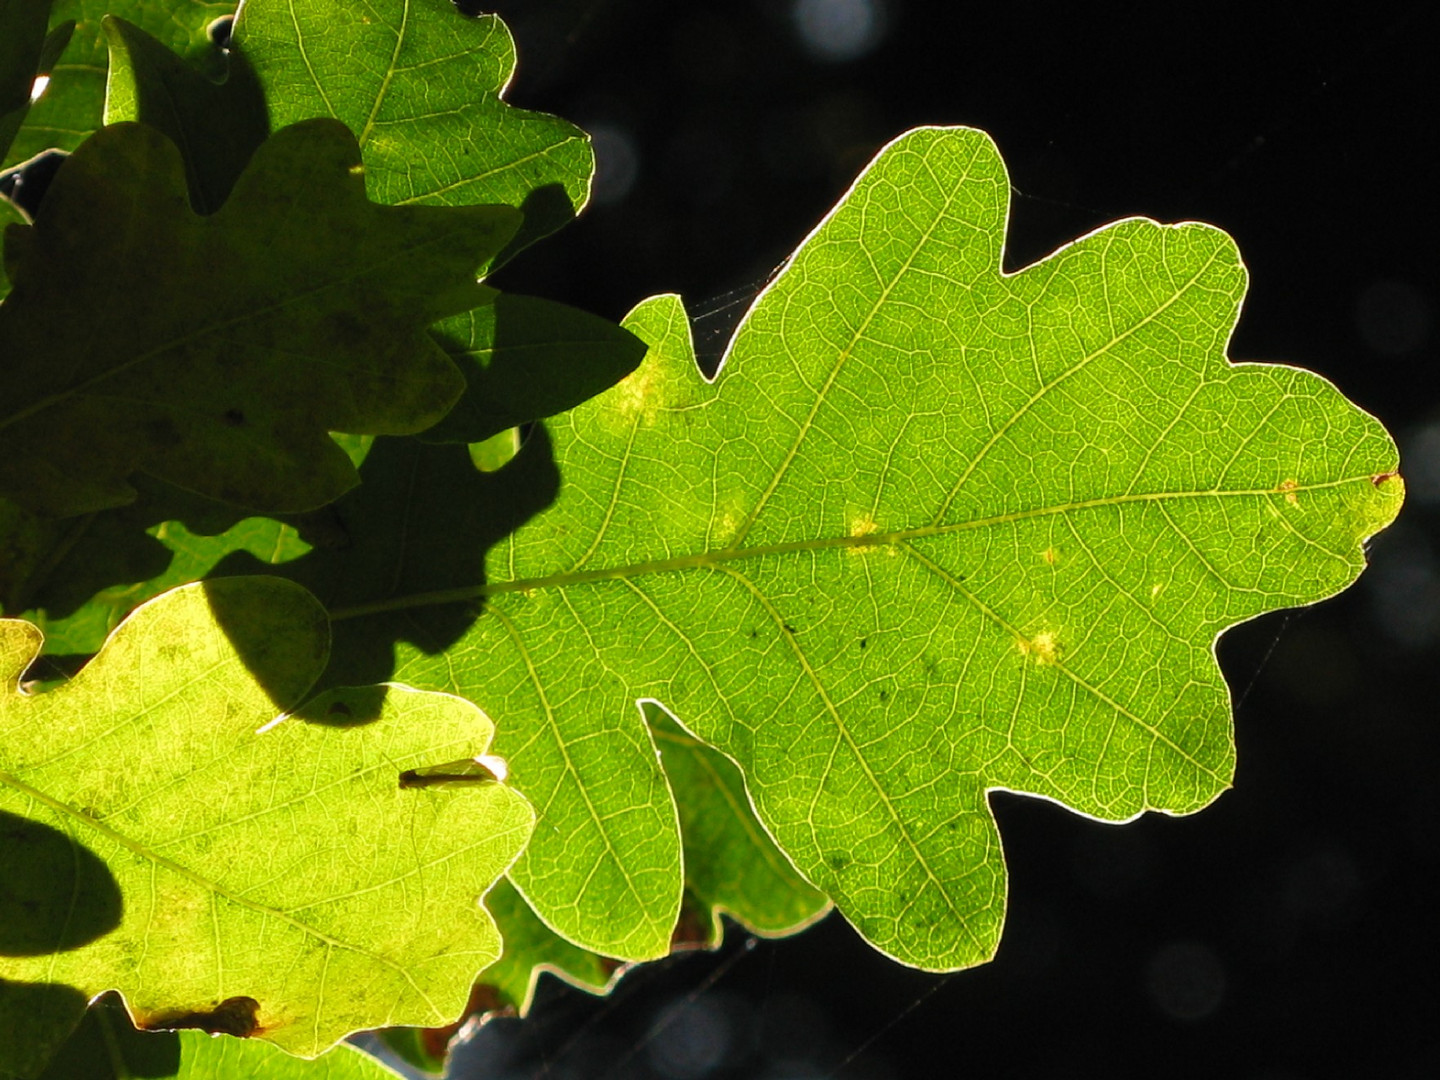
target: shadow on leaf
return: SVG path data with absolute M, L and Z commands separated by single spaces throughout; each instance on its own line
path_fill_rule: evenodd
M 176 1076 L 181 1068 L 181 1046 L 179 1036 L 172 1031 L 142 1032 L 134 1027 L 118 995 L 112 992 L 102 996 L 86 1011 L 83 1021 L 59 1050 L 40 1080 L 116 1080 L 120 1075 L 147 1080 Z
M 548 433 L 538 424 L 516 457 L 496 473 L 478 471 L 466 445 L 424 443 L 414 438 L 378 438 L 360 470 L 362 484 L 332 507 L 337 524 L 349 538 L 348 544 L 319 548 L 278 568 L 265 565 L 248 552 L 235 552 L 217 564 L 212 577 L 277 571 L 312 591 L 333 615 L 331 663 L 320 688 L 364 685 L 386 681 L 393 673 L 395 645 L 402 640 L 431 655 L 445 651 L 463 636 L 480 612 L 487 552 L 554 501 L 560 485 Z
M 224 579 L 205 581 L 204 588 L 211 614 L 254 681 L 262 688 L 278 710 L 285 713 L 299 705 L 326 666 L 330 641 L 328 617 L 312 596 L 274 576 L 259 576 L 246 580 Z
M 0 956 L 36 956 L 79 948 L 115 929 L 121 921 L 122 901 L 118 884 L 101 858 L 63 832 L 36 821 L 0 810 Z
M 86 1011 L 86 996 L 76 988 L 64 984 L 19 982 L 0 978 L 0 1048 L 4 1051 L 0 1066 L 6 1075 L 33 1076 L 39 1074 L 72 1035 Z M 45 1080 L 76 1080 L 96 1074 L 76 1070 L 60 1071 L 53 1065 L 44 1075 Z
M 523 215 L 523 222 L 508 244 L 492 260 L 488 272 L 492 273 L 526 248 L 563 227 L 575 219 L 575 210 L 562 184 L 552 183 L 531 190 L 519 208 Z

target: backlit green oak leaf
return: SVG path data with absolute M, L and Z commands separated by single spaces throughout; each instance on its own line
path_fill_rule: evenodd
M 574 987 L 599 995 L 607 994 L 631 965 L 597 956 L 565 941 L 543 924 L 510 883 L 502 880 L 486 897 L 486 905 L 499 926 L 504 945 L 503 955 L 483 972 L 472 993 L 466 1022 L 481 1022 L 496 1015 L 528 1015 L 541 972 L 550 972 Z M 379 1033 L 386 1046 L 404 1061 L 425 1073 L 444 1073 L 452 1040 L 464 1030 L 463 1023 L 438 1029 L 392 1028 Z
M 350 548 L 301 558 L 280 569 L 313 590 L 343 620 L 335 625 L 337 648 L 327 681 L 372 681 L 404 669 L 431 688 L 444 682 L 451 693 L 488 696 L 508 711 L 495 748 L 510 763 L 512 782 L 536 807 L 541 824 L 509 876 L 549 927 L 589 951 L 624 960 L 655 959 L 668 953 L 682 894 L 681 849 L 675 805 L 653 739 L 637 704 L 620 715 L 601 715 L 549 698 L 543 672 L 568 662 L 539 641 L 532 646 L 508 618 L 476 617 L 475 585 L 496 569 L 485 553 L 511 552 L 513 533 L 553 500 L 558 482 L 544 430 L 538 428 L 519 457 L 492 475 L 477 471 L 465 445 L 426 444 L 418 440 L 378 440 L 362 470 L 364 484 L 335 507 L 354 543 Z M 460 601 L 391 612 L 411 595 L 438 596 L 450 588 L 461 592 Z M 612 677 L 582 652 L 573 677 L 597 688 Z M 482 678 L 479 654 L 494 648 L 496 665 Z
M 23 614 L 45 629 L 48 653 L 94 653 L 106 634 L 138 603 L 169 588 L 206 576 L 226 557 L 244 551 L 271 565 L 299 556 L 311 545 L 347 548 L 366 540 L 335 528 L 332 513 L 324 509 L 286 523 L 246 516 L 232 507 L 211 504 L 141 474 L 132 480 L 139 492 L 136 502 L 83 520 L 48 524 L 13 520 L 14 505 L 0 502 L 0 549 L 26 550 L 28 558 L 0 559 L 0 606 L 6 614 Z M 644 343 L 611 322 L 558 303 L 502 293 L 493 303 L 439 323 L 431 333 L 464 374 L 468 386 L 449 416 L 425 433 L 426 441 L 469 440 L 476 435 L 507 428 L 489 444 L 471 448 L 471 456 L 484 471 L 492 471 L 515 454 L 513 426 L 553 415 L 606 388 L 633 369 L 644 353 Z M 377 528 L 396 513 L 396 507 L 382 502 L 374 506 Z M 31 534 L 37 528 L 52 535 L 42 542 Z M 36 560 L 49 562 L 34 580 Z M 473 573 L 457 580 L 473 584 Z
M 399 1074 L 353 1046 L 343 1043 L 315 1060 L 295 1057 L 264 1041 L 211 1035 L 202 1031 L 144 1032 L 135 1029 L 116 995 L 107 993 L 88 1009 L 82 1022 L 39 1080 L 128 1080 L 132 1078 L 190 1080 L 396 1080 Z
M 108 17 L 101 21 L 110 54 L 104 120 L 106 125 L 135 120 L 157 129 L 180 149 L 185 165 L 192 208 L 203 216 L 213 213 L 222 205 L 256 149 L 265 141 L 269 130 L 263 95 L 250 69 L 236 53 L 225 53 L 219 64 L 224 67 L 220 77 L 210 77 L 143 30 L 120 18 Z
M 648 702 L 643 709 L 675 797 L 681 825 L 687 903 L 693 903 L 709 925 L 698 928 L 708 948 L 718 947 L 723 939 L 722 912 L 738 920 L 748 931 L 768 937 L 795 933 L 822 917 L 829 909 L 828 899 L 800 878 L 755 818 L 736 765 L 683 730 L 660 707 Z M 539 973 L 547 971 L 576 987 L 598 994 L 608 993 L 625 968 L 561 939 L 540 921 L 512 886 L 502 882 L 487 897 L 487 904 L 500 926 L 506 947 L 500 960 L 485 970 L 480 981 L 495 991 L 501 1003 L 515 1008 L 522 1016 L 528 1014 Z
M 908 965 L 948 971 L 992 956 L 1005 910 L 1003 859 L 986 795 L 996 788 L 1036 794 L 1106 821 L 1200 809 L 1229 785 L 1234 761 L 1228 696 L 1212 651 L 1219 632 L 1262 611 L 1320 600 L 1349 584 L 1364 566 L 1363 541 L 1393 519 L 1402 499 L 1394 445 L 1380 426 L 1317 376 L 1281 365 L 1230 364 L 1224 355 L 1246 282 L 1233 242 L 1210 226 L 1120 221 L 1011 276 L 1000 271 L 1009 182 L 991 140 L 972 129 L 918 129 L 888 146 L 761 297 L 740 328 L 716 383 L 699 378 L 683 345 L 683 314 L 673 297 L 644 304 L 625 324 L 656 348 L 624 383 L 549 425 L 565 485 L 554 505 L 489 554 L 482 617 L 442 658 L 402 648 L 397 678 L 456 690 L 510 720 L 506 738 L 541 742 L 568 725 L 592 731 L 585 764 L 613 782 L 618 759 L 602 747 L 642 698 L 651 698 L 740 765 L 759 817 L 796 867 L 878 948 Z M 534 904 L 544 882 L 587 881 L 554 856 L 514 878 Z M 391 600 L 388 607 L 459 599 L 461 591 Z
M 332 116 L 348 124 L 363 148 L 372 198 L 394 205 L 502 203 L 525 209 L 525 224 L 501 259 L 568 222 L 587 203 L 594 159 L 587 136 L 575 126 L 550 115 L 513 108 L 501 99 L 514 73 L 516 52 L 508 30 L 497 16 L 466 17 L 447 0 L 372 0 L 362 6 L 343 0 L 247 0 L 235 24 L 234 40 L 255 69 L 266 91 L 273 127 L 317 116 Z
M 6 167 L 52 148 L 70 151 L 101 126 L 106 89 L 107 51 L 100 23 L 106 14 L 119 16 L 142 28 L 179 54 L 197 62 L 218 61 L 218 52 L 207 37 L 206 28 L 218 18 L 235 13 L 236 0 L 55 0 L 49 24 L 55 28 L 70 20 L 75 23 L 73 36 L 51 72 L 51 79 L 42 96 L 32 108 L 8 156 L 0 154 Z M 34 0 L 9 0 L 13 3 L 28 4 Z
M 616 721 L 572 714 L 564 724 L 550 723 L 543 703 L 536 700 L 523 659 L 510 646 L 503 647 L 499 683 L 515 688 L 506 699 L 518 737 L 497 742 L 496 751 L 510 762 L 512 782 L 538 808 L 543 823 L 511 876 L 547 922 L 576 944 L 619 959 L 652 959 L 667 954 L 682 892 L 680 845 L 675 805 L 639 708 Z M 368 606 L 456 587 L 472 592 L 484 578 L 486 554 L 552 501 L 558 483 L 544 431 L 538 429 L 521 457 L 492 475 L 477 471 L 465 445 L 423 443 L 416 439 L 378 439 L 361 469 L 363 484 L 332 508 L 349 544 L 318 551 L 275 568 L 313 591 L 330 608 L 353 616 L 335 627 L 339 645 L 326 682 L 358 683 L 382 680 L 395 670 L 396 656 L 412 649 L 442 665 L 457 643 L 467 643 L 477 611 L 473 603 L 442 604 L 363 619 L 353 617 Z M 255 572 L 262 568 L 238 557 L 228 561 L 230 572 Z M 469 659 L 457 673 L 457 693 L 473 675 Z
M 729 760 L 685 731 L 661 707 L 649 702 L 643 706 L 675 796 L 680 818 L 687 892 L 705 912 L 709 921 L 707 945 L 718 947 L 724 934 L 719 915 L 728 914 L 751 932 L 768 937 L 784 936 L 806 928 L 830 910 L 828 899 L 809 884 L 795 870 L 755 816 L 739 769 Z
M 477 471 L 465 445 L 427 444 L 415 439 L 379 439 L 359 471 L 364 483 L 321 514 L 331 514 L 342 542 L 328 543 L 312 532 L 317 549 L 300 559 L 287 558 L 298 538 L 276 523 L 251 518 L 219 536 L 203 537 L 171 521 L 157 527 L 154 539 L 174 551 L 174 559 L 155 579 L 100 595 L 64 619 L 66 651 L 83 651 L 106 620 L 174 574 L 222 568 L 223 572 L 258 573 L 272 568 L 307 586 L 330 608 L 352 611 L 359 605 L 453 587 L 471 589 L 483 579 L 485 552 L 553 500 L 557 481 L 542 430 L 516 465 L 489 475 Z M 541 740 L 522 722 L 520 738 L 496 746 L 511 764 L 515 784 L 536 806 L 554 806 L 530 850 L 560 865 L 560 879 L 536 900 L 545 916 L 595 951 L 628 959 L 652 959 L 668 952 L 683 887 L 676 809 L 639 709 L 614 735 L 575 723 L 549 730 Z M 476 615 L 472 604 L 454 604 L 339 624 L 341 642 L 327 681 L 360 683 L 384 680 L 393 670 L 396 639 L 438 658 L 466 634 Z M 124 510 L 96 516 L 97 537 L 77 541 L 66 564 L 73 572 L 108 548 L 104 517 L 122 532 L 145 522 L 129 522 Z M 635 883 L 624 906 L 613 904 L 611 890 L 627 874 Z M 63 612 L 74 605 L 61 591 L 39 596 Z M 526 720 L 536 714 L 522 684 L 516 704 Z M 574 866 L 585 867 L 595 886 L 576 880 Z
M 798 932 L 830 911 L 828 899 L 799 877 L 753 814 L 739 770 L 731 762 L 684 731 L 659 707 L 649 702 L 643 707 L 676 798 L 684 848 L 686 895 L 673 948 L 718 948 L 723 940 L 722 912 L 740 921 L 749 932 L 771 937 Z M 487 895 L 486 904 L 499 925 L 504 943 L 503 956 L 483 972 L 470 1005 L 479 1013 L 513 1010 L 523 1017 L 529 1014 L 540 975 L 547 972 L 575 987 L 599 995 L 608 994 L 630 967 L 577 947 L 550 930 L 508 882 L 501 882 Z M 400 1029 L 387 1034 L 387 1043 L 413 1065 L 429 1071 L 442 1072 L 447 1033 Z
M 550 972 L 571 985 L 594 994 L 608 993 L 627 966 L 580 948 L 559 937 L 538 918 L 523 898 L 507 880 L 498 884 L 486 898 L 487 905 L 500 928 L 504 946 L 503 956 L 482 973 L 480 983 L 494 990 L 498 1005 L 511 1007 L 522 1016 L 528 1015 L 540 973 Z
M 172 588 L 218 573 L 216 565 L 229 560 L 224 576 L 255 572 L 294 560 L 316 547 L 333 551 L 353 544 L 333 506 L 280 519 L 249 516 L 232 505 L 206 499 L 139 473 L 134 479 L 138 494 L 134 502 L 112 510 L 60 520 L 44 519 L 0 499 L 0 614 L 22 617 L 37 624 L 45 634 L 45 655 L 86 656 L 95 653 L 113 628 L 140 603 Z M 335 440 L 359 468 L 374 438 L 368 436 L 335 435 Z M 232 568 L 234 561 L 249 558 L 244 571 Z
M 99 655 L 70 682 L 39 696 L 21 694 L 16 682 L 41 645 L 38 629 L 17 619 L 0 622 L 0 661 L 10 688 L 0 699 L 0 808 L 5 832 L 0 921 L 0 985 L 73 987 L 80 999 L 118 988 L 141 1027 L 195 1026 L 264 1038 L 291 1052 L 314 1057 L 353 1030 L 390 1024 L 437 1025 L 459 1016 L 476 974 L 500 954 L 499 934 L 478 900 L 514 859 L 532 828 L 534 813 L 508 786 L 494 782 L 445 789 L 401 786 L 404 771 L 485 752 L 493 726 L 474 705 L 457 698 L 386 685 L 330 691 L 288 716 L 326 664 L 329 627 L 323 610 L 305 590 L 278 578 L 235 578 L 175 589 L 141 607 L 117 629 Z M 56 1047 L 53 1041 L 19 1046 L 32 1075 Z M 29 1030 L 3 1009 L 10 999 L 0 993 L 0 1031 Z
M 474 281 L 475 268 L 509 238 L 519 215 L 509 207 L 386 207 L 366 200 L 357 147 L 341 124 L 316 119 L 273 135 L 257 152 L 223 209 L 205 218 L 189 210 L 182 164 L 174 145 L 149 127 L 126 123 L 103 129 L 72 156 L 54 179 L 40 221 L 5 230 L 5 259 L 13 290 L 0 307 L 0 494 L 42 513 L 64 516 L 125 504 L 134 495 L 125 478 L 138 469 L 205 496 L 266 512 L 303 511 L 331 501 L 356 482 L 355 468 L 327 432 L 406 433 L 424 429 L 444 415 L 463 387 L 458 371 L 425 331 L 431 323 L 489 301 L 495 293 Z

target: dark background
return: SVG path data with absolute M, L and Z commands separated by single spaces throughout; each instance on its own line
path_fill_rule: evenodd
M 1236 788 L 1199 816 L 1107 827 L 1018 796 L 994 799 L 1011 869 L 1010 917 L 997 961 L 945 979 L 903 969 L 871 952 L 837 917 L 795 939 L 747 947 L 739 930 L 718 956 L 685 956 L 628 976 L 611 1000 L 594 1000 L 546 979 L 532 1019 L 491 1024 L 469 1047 L 467 1076 L 914 1077 L 969 1074 L 1024 1077 L 1420 1078 L 1440 1075 L 1436 855 L 1440 840 L 1435 693 L 1440 642 L 1440 419 L 1436 383 L 1437 24 L 1428 3 L 1374 3 L 1327 18 L 1312 4 L 1110 6 L 786 0 L 713 3 L 646 0 L 518 0 L 495 5 L 517 35 L 521 67 L 509 100 L 569 117 L 596 134 L 601 167 L 596 204 L 568 230 L 531 250 L 496 279 L 503 288 L 559 298 L 616 319 L 649 293 L 678 290 L 698 314 L 701 345 L 714 354 L 750 297 L 883 143 L 916 124 L 974 124 L 997 139 L 1016 189 L 1007 265 L 1013 270 L 1105 222 L 1128 215 L 1216 223 L 1237 238 L 1254 280 L 1230 355 L 1312 367 L 1385 422 L 1401 442 L 1411 498 L 1398 524 L 1371 545 L 1372 568 L 1349 593 L 1309 610 L 1270 616 L 1226 634 L 1218 653 L 1238 702 Z M 828 56 L 800 29 L 806 18 L 839 31 Z

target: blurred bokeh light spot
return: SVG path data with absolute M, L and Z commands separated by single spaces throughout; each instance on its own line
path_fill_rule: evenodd
M 1403 519 L 1375 538 L 1370 549 L 1370 568 L 1362 579 L 1368 592 L 1374 620 L 1381 632 L 1397 644 L 1417 649 L 1428 647 L 1440 634 L 1440 571 L 1428 535 Z
M 1164 1014 L 1178 1020 L 1193 1021 L 1202 1020 L 1215 1012 L 1223 1000 L 1226 980 L 1224 968 L 1220 960 L 1208 946 L 1195 941 L 1179 941 L 1163 946 L 1151 959 L 1146 968 L 1146 985 L 1153 1002 Z
M 693 1080 L 706 1076 L 726 1063 L 731 1056 L 735 1038 L 734 1026 L 720 995 L 712 995 L 685 1003 L 664 1017 L 650 1041 L 648 1052 L 652 1069 L 661 1076 L 678 1080 Z
M 817 59 L 833 62 L 843 62 L 857 59 L 871 52 L 883 39 L 887 26 L 885 7 L 879 0 L 795 0 L 792 10 L 793 21 L 803 47 Z
M 1418 290 L 1407 282 L 1395 280 L 1381 280 L 1370 285 L 1360 295 L 1356 303 L 1355 322 L 1361 339 L 1371 350 L 1386 355 L 1401 355 L 1415 351 L 1427 343 L 1433 322 L 1430 302 Z
M 1324 926 L 1339 924 L 1350 911 L 1362 887 L 1360 872 L 1351 853 L 1338 845 L 1328 845 L 1291 860 L 1284 873 L 1283 902 L 1289 914 L 1298 922 Z
M 640 161 L 637 149 L 629 133 L 618 127 L 603 124 L 593 126 L 589 129 L 596 160 L 596 169 L 592 190 L 592 201 L 599 206 L 607 206 L 621 202 L 631 190 L 639 174 Z
M 1430 506 L 1440 504 L 1440 422 L 1434 422 L 1422 427 L 1402 440 L 1401 469 L 1405 481 L 1407 498 L 1415 503 Z

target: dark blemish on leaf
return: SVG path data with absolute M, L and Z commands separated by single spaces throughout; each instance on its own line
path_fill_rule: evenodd
M 843 873 L 847 868 L 850 863 L 849 859 L 842 855 L 837 855 L 832 857 L 829 861 L 832 870 L 837 873 Z
M 879 697 L 882 702 L 888 700 L 889 695 L 887 690 L 883 689 L 879 691 Z
M 249 996 L 236 996 L 224 1000 L 208 1011 L 158 1013 L 137 1017 L 137 1026 L 144 1030 L 175 1029 L 191 1029 L 202 1030 L 212 1034 L 224 1034 L 242 1038 L 252 1037 L 261 1030 L 257 1018 L 259 1002 Z
M 247 421 L 244 414 L 239 408 L 232 408 L 223 413 L 223 420 L 228 424 L 232 426 L 238 426 L 242 425 Z
M 1372 476 L 1372 484 L 1378 488 L 1383 485 L 1386 481 L 1399 477 L 1398 469 L 1390 471 Z
M 755 639 L 758 635 L 758 630 L 753 628 L 749 632 L 749 639 Z
M 787 623 L 783 624 L 784 629 L 787 633 L 794 634 L 798 631 L 791 625 Z
M 353 716 L 353 711 L 348 705 L 341 701 L 336 701 L 331 703 L 327 710 L 327 716 L 341 716 L 347 718 Z
M 868 646 L 868 638 L 862 638 L 859 643 L 860 650 L 866 649 Z

